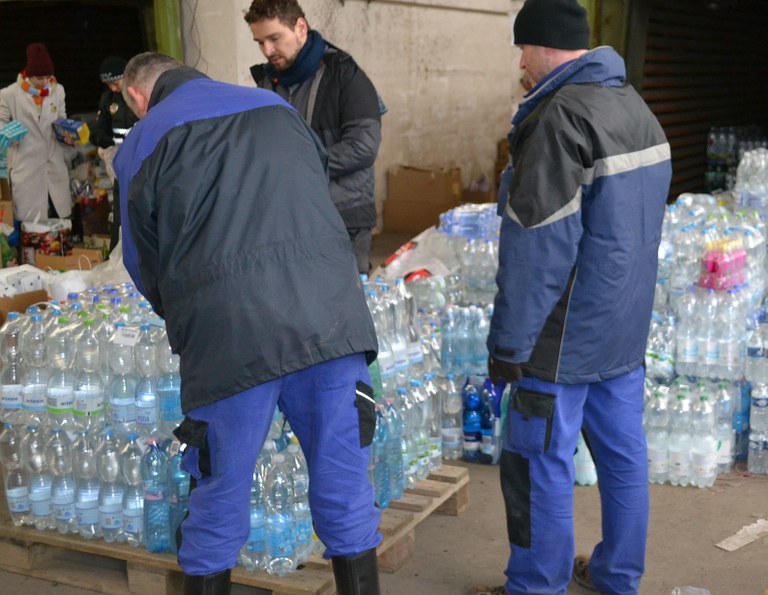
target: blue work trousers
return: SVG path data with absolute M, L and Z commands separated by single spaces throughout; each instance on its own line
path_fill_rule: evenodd
M 309 474 L 309 499 L 315 531 L 326 547 L 326 557 L 355 555 L 376 547 L 382 541 L 378 528 L 381 513 L 374 505 L 374 493 L 367 476 L 370 448 L 361 446 L 361 433 L 373 435 L 365 415 L 361 418 L 359 383 L 371 385 L 364 354 L 355 354 L 315 365 L 188 412 L 186 418 L 196 422 L 202 442 L 185 450 L 181 465 L 197 479 L 189 500 L 189 514 L 182 524 L 178 562 L 186 574 L 198 576 L 220 572 L 235 566 L 240 549 L 246 543 L 249 532 L 249 500 L 254 466 L 267 435 L 276 403 L 286 416 L 305 453 Z
M 636 594 L 643 574 L 649 510 L 649 496 L 646 441 L 642 426 L 644 370 L 639 368 L 629 373 L 603 382 L 573 385 L 555 384 L 526 377 L 512 389 L 500 465 L 501 481 L 505 502 L 511 553 L 506 571 L 508 594 L 564 595 L 571 578 L 575 553 L 573 507 L 575 473 L 573 459 L 579 433 L 583 428 L 588 438 L 596 465 L 602 508 L 602 541 L 594 547 L 589 568 L 593 584 L 603 593 L 613 595 Z

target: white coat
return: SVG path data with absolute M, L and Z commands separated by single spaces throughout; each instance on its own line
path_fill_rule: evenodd
M 64 145 L 56 140 L 51 123 L 59 118 L 66 118 L 65 93 L 63 86 L 56 84 L 52 85 L 50 95 L 43 99 L 42 108 L 38 113 L 33 97 L 23 90 L 18 82 L 0 90 L 0 128 L 13 120 L 18 120 L 29 131 L 19 144 L 8 149 L 8 168 L 13 198 L 14 218 L 21 221 L 48 221 L 48 196 L 50 195 L 59 217 L 69 217 L 73 208 Z

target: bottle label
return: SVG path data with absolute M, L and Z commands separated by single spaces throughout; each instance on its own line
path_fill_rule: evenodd
M 9 511 L 12 513 L 24 513 L 30 511 L 30 503 L 28 489 L 25 485 L 20 487 L 12 488 L 6 490 L 6 495 Z
M 648 446 L 648 462 L 649 472 L 653 474 L 663 474 L 668 472 L 669 466 L 669 462 L 667 450 L 664 448 L 656 448 Z
M 421 345 L 419 341 L 409 343 L 407 349 L 407 358 L 411 365 L 416 364 L 423 362 L 424 358 L 423 354 L 421 350 Z
M 730 438 L 718 441 L 717 462 L 718 465 L 730 465 L 732 462 L 732 452 L 733 444 Z
M 493 435 L 491 429 L 484 430 L 482 432 L 481 450 L 483 454 L 492 455 L 493 453 Z
M 175 390 L 168 391 L 158 390 L 160 410 L 160 420 L 167 422 L 175 422 L 184 419 L 181 410 L 179 393 Z
M 18 409 L 22 407 L 22 386 L 19 384 L 4 384 L 2 387 L 2 401 L 1 399 L 2 408 L 9 409 Z
M 704 364 L 708 366 L 716 365 L 719 360 L 719 346 L 717 340 L 706 338 L 700 346 L 700 351 L 702 351 L 704 356 Z
M 71 501 L 67 503 L 58 503 L 54 502 L 53 509 L 54 515 L 56 520 L 63 521 L 69 521 L 75 517 L 75 510 L 74 503 L 75 502 Z
M 47 408 L 49 413 L 54 414 L 64 414 L 71 413 L 74 400 L 74 393 L 73 388 L 66 388 L 56 387 L 47 389 Z
M 126 399 L 122 398 L 116 399 L 111 400 L 110 406 L 111 416 L 113 423 L 118 424 L 122 424 L 134 422 L 136 419 L 136 413 L 135 402 L 133 398 Z
M 136 411 L 136 423 L 144 425 L 154 425 L 157 421 L 157 411 L 154 405 L 146 406 L 141 406 L 137 405 L 135 409 Z
M 25 409 L 32 411 L 44 411 L 46 407 L 46 399 L 45 395 L 46 389 L 46 384 L 33 384 L 29 385 L 24 385 L 22 391 L 23 405 Z
M 116 329 L 110 340 L 110 342 L 129 347 L 134 347 L 136 344 L 140 335 L 140 329 L 133 327 L 121 326 Z
M 460 428 L 444 428 L 442 431 L 442 438 L 444 447 L 450 449 L 456 449 L 460 447 L 462 439 L 462 432 Z
M 105 510 L 106 507 L 102 506 L 99 512 L 99 518 L 100 526 L 105 529 L 117 529 L 121 528 L 123 523 L 121 505 L 117 505 L 119 506 L 118 510 Z
M 74 414 L 80 416 L 93 416 L 102 415 L 104 408 L 104 404 L 103 391 L 96 387 L 74 390 Z
M 128 533 L 137 534 L 142 531 L 143 523 L 143 508 L 123 508 L 123 519 L 125 526 L 125 531 Z
M 98 501 L 94 499 L 92 500 L 82 500 L 75 503 L 77 521 L 79 525 L 95 525 L 99 523 L 99 516 Z
M 679 344 L 678 351 L 678 361 L 681 363 L 695 363 L 697 360 L 699 351 L 697 342 L 695 338 L 685 337 L 678 337 Z
M 689 475 L 691 468 L 691 463 L 688 452 L 678 451 L 669 451 L 669 472 L 679 476 Z

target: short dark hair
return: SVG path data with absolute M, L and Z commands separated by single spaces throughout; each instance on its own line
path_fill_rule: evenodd
M 253 0 L 249 10 L 244 14 L 244 19 L 249 25 L 258 21 L 265 20 L 269 20 L 277 18 L 282 24 L 293 29 L 296 23 L 299 18 L 306 18 L 302 9 L 296 0 Z
M 147 91 L 151 92 L 159 76 L 166 71 L 182 66 L 184 65 L 177 60 L 171 57 L 160 53 L 152 52 L 147 52 L 134 56 L 127 64 L 123 76 L 123 89 L 122 93 L 124 98 L 130 104 L 129 100 L 128 87 L 144 87 Z

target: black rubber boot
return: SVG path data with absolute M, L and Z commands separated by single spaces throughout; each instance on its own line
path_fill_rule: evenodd
M 355 556 L 349 557 L 331 557 L 336 585 L 337 595 L 380 595 L 376 549 L 372 549 Z
M 184 581 L 184 595 L 230 595 L 231 589 L 230 570 L 226 570 L 215 574 L 211 574 L 203 576 L 193 576 L 185 574 Z

